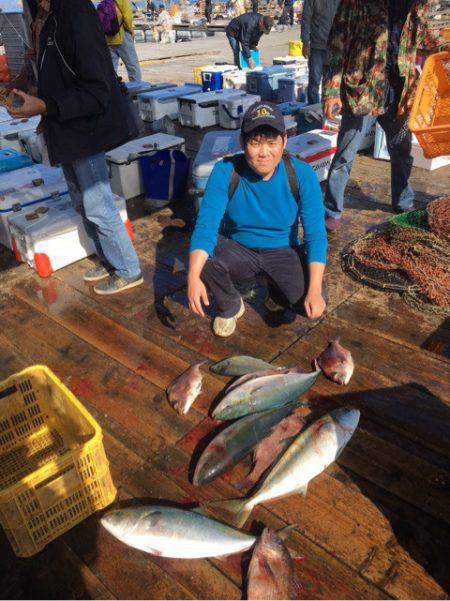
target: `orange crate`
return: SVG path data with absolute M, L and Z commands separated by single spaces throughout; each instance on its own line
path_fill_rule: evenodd
M 50 542 L 96 511 L 110 504 L 116 495 L 102 441 L 102 432 L 100 426 L 76 398 L 46 366 L 33 366 L 12 376 L 0 384 L 0 522 L 16 554 L 22 557 L 32 556 Z
M 428 57 L 424 66 L 411 112 L 409 122 L 409 128 L 416 136 L 419 143 L 423 150 L 425 157 L 429 158 L 450 155 L 450 52 L 441 52 Z

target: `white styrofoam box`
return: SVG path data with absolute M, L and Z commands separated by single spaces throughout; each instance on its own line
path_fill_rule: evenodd
M 194 186 L 199 190 L 204 190 L 208 179 L 216 162 L 226 155 L 241 152 L 240 139 L 240 130 L 231 130 L 225 131 L 221 131 L 212 131 L 205 134 L 198 152 L 192 164 L 192 181 Z
M 413 158 L 413 165 L 417 167 L 432 171 L 439 168 L 450 165 L 450 155 L 442 156 L 431 159 L 424 156 L 423 151 L 414 133 L 412 139 L 412 144 L 411 155 Z
M 47 205 L 38 204 L 18 214 L 12 214 L 8 219 L 17 259 L 27 263 L 31 267 L 35 269 L 41 277 L 47 277 L 57 270 L 84 258 L 96 252 L 94 242 L 87 232 L 82 207 L 67 195 Z M 118 206 L 122 219 L 131 237 L 131 226 L 128 220 L 126 205 L 124 199 L 115 195 L 115 201 Z
M 63 174 L 62 169 L 39 164 L 6 173 L 0 175 L 0 244 L 12 249 L 8 218 L 11 214 L 19 212 L 32 205 L 49 203 L 53 202 L 61 195 L 67 195 L 68 191 L 67 183 Z
M 27 131 L 31 132 L 35 131 L 41 119 L 39 115 L 28 119 L 17 119 L 0 123 L 0 148 L 12 148 L 21 152 L 22 149 L 19 138 L 19 133 Z
M 138 96 L 139 113 L 143 121 L 152 122 L 167 116 L 174 120 L 178 118 L 178 97 L 202 92 L 202 86 L 191 83 L 186 83 L 185 85 L 173 87 L 166 89 L 143 93 Z
M 387 148 L 386 139 L 385 133 L 381 126 L 376 122 L 375 129 L 375 139 L 373 155 L 374 159 L 380 159 L 390 161 L 390 156 Z
M 222 80 L 223 78 L 223 89 L 231 89 L 246 90 L 246 74 L 249 69 L 244 69 L 240 70 L 232 71 L 223 73 Z
M 38 134 L 34 131 L 27 131 L 23 132 L 19 132 L 19 139 L 21 144 L 22 150 L 32 158 L 34 162 L 38 163 L 42 163 L 42 155 L 41 148 L 38 141 Z
M 162 133 L 155 134 L 134 140 L 107 152 L 106 157 L 108 164 L 112 191 L 116 194 L 126 199 L 132 198 L 140 195 L 144 193 L 144 186 L 139 164 L 138 160 L 139 156 L 149 155 L 159 150 L 170 149 L 184 149 L 184 139 L 179 137 Z
M 239 90 L 229 89 L 227 90 L 219 90 L 179 97 L 179 118 L 182 125 L 195 128 L 204 128 L 219 124 L 219 102 L 234 95 L 242 94 Z
M 328 130 L 313 130 L 294 137 L 288 138 L 286 148 L 289 153 L 297 157 L 310 164 L 316 172 L 319 181 L 324 181 L 327 177 L 332 160 L 336 152 L 337 136 L 337 132 Z
M 243 92 L 241 94 L 220 100 L 219 105 L 219 122 L 220 126 L 226 129 L 237 129 L 241 127 L 243 117 L 248 108 L 261 99 L 256 95 L 250 95 Z

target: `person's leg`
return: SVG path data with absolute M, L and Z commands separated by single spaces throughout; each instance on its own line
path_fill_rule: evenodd
M 230 239 L 220 237 L 213 258 L 206 262 L 201 274 L 201 278 L 208 290 L 215 297 L 218 317 L 230 318 L 238 313 L 241 303 L 241 297 L 233 283 L 254 277 L 259 271 L 259 262 L 257 254 Z
M 409 115 L 397 118 L 393 111 L 388 110 L 386 114 L 379 116 L 378 121 L 386 134 L 386 138 L 387 146 L 391 161 L 391 193 L 393 209 L 398 212 L 402 212 L 413 208 L 414 196 L 414 192 L 409 182 L 410 177 L 413 164 L 413 159 L 411 155 L 412 139 L 412 135 L 408 127 L 408 119 Z
M 318 49 L 310 48 L 310 52 L 308 62 L 309 77 L 307 91 L 308 104 L 316 104 L 320 102 L 319 89 L 323 71 L 323 67 L 326 51 Z
M 120 59 L 118 52 L 119 45 L 115 45 L 113 46 L 109 46 L 109 48 L 113 65 L 115 71 L 117 72 L 119 65 L 119 57 Z
M 72 162 L 72 166 L 77 178 L 78 184 L 82 194 L 84 210 L 86 217 L 95 227 L 103 254 L 108 262 L 114 269 L 117 276 L 126 280 L 136 279 L 141 273 L 138 257 L 121 218 L 111 190 L 104 152 L 99 154 Z
M 93 241 L 95 246 L 97 256 L 104 265 L 108 267 L 99 239 L 95 225 L 86 218 L 83 202 L 83 194 L 79 184 L 77 176 L 71 163 L 62 166 L 64 176 L 67 182 L 69 194 L 73 202 L 79 207 L 83 214 L 85 227 L 88 234 Z
M 233 54 L 234 65 L 240 68 L 240 59 L 239 61 L 240 48 L 239 41 L 235 38 L 231 36 L 227 36 L 228 41 L 231 47 Z
M 118 53 L 125 65 L 128 75 L 129 81 L 140 81 L 142 77 L 139 61 L 132 35 L 127 30 L 124 33 L 123 43 L 118 47 Z
M 327 218 L 340 219 L 344 205 L 344 194 L 351 170 L 353 162 L 362 140 L 366 132 L 373 122 L 375 118 L 370 116 L 354 116 L 344 111 L 338 136 L 337 143 L 337 150 L 333 159 L 328 175 L 324 201 L 326 216 Z

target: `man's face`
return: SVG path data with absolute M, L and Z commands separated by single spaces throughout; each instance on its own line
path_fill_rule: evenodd
M 286 143 L 286 134 L 281 134 L 273 130 L 268 135 L 262 134 L 257 134 L 246 141 L 245 144 L 241 137 L 241 145 L 244 151 L 249 166 L 261 177 L 270 176 L 274 171 L 281 160 Z

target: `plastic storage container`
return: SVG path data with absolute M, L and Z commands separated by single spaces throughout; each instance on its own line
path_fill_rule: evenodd
M 10 215 L 8 219 L 16 260 L 27 263 L 42 277 L 49 277 L 54 271 L 76 262 L 96 252 L 94 242 L 87 230 L 82 208 L 69 195 L 65 195 L 47 205 L 38 204 L 19 213 Z M 128 217 L 125 202 L 123 198 L 115 196 L 115 200 L 128 233 L 132 238 L 132 230 Z
M 259 96 L 242 92 L 241 95 L 233 96 L 229 98 L 225 98 L 219 102 L 219 125 L 226 129 L 237 129 L 241 127 L 243 117 L 248 108 L 256 102 L 260 100 Z
M 149 209 L 158 209 L 163 207 L 173 201 L 181 200 L 185 197 L 189 163 L 187 156 L 182 152 L 178 150 L 162 150 L 149 157 L 139 157 L 140 165 L 143 178 L 145 194 L 144 205 Z
M 26 167 L 32 164 L 32 160 L 30 156 L 21 153 L 16 150 L 12 149 L 5 148 L 0 151 L 0 174 L 15 170 L 24 167 Z
M 286 150 L 293 155 L 310 164 L 315 171 L 319 181 L 323 181 L 327 178 L 333 157 L 336 152 L 337 136 L 337 132 L 322 130 L 315 130 L 287 139 Z
M 223 73 L 237 70 L 237 67 L 233 65 L 216 65 L 216 66 L 208 68 L 202 71 L 202 88 L 203 92 L 219 90 L 223 88 Z
M 306 102 L 306 92 L 308 84 L 308 76 L 301 76 L 299 77 L 285 77 L 280 79 L 277 92 L 277 103 L 294 102 Z
M 413 159 L 413 165 L 417 167 L 432 171 L 439 168 L 450 165 L 450 154 L 446 156 L 442 156 L 436 157 L 431 159 L 424 156 L 423 150 L 419 144 L 415 135 L 413 135 L 412 142 L 411 155 Z
M 40 117 L 32 117 L 28 119 L 17 119 L 0 123 L 0 148 L 9 148 L 17 150 L 19 153 L 22 150 L 19 138 L 19 133 L 27 131 L 31 132 L 35 132 L 40 121 Z
M 198 66 L 193 68 L 194 82 L 195 84 L 202 85 L 202 71 L 211 69 L 215 66 L 213 65 L 206 65 L 202 66 Z
M 31 557 L 50 542 L 95 512 L 111 504 L 116 495 L 102 441 L 102 431 L 99 425 L 72 393 L 47 367 L 36 365 L 17 373 L 0 383 L 0 458 L 0 522 L 16 554 L 21 557 Z
M 148 92 L 166 89 L 176 87 L 176 83 L 151 83 L 143 81 L 130 81 L 125 84 L 127 88 L 129 94 L 133 101 L 136 102 L 138 101 L 138 96 L 143 93 Z
M 289 65 L 293 66 L 304 65 L 307 67 L 308 60 L 301 56 L 294 56 L 289 55 L 285 56 L 273 57 L 273 65 Z
M 229 97 L 243 94 L 239 91 L 230 89 L 228 90 L 220 90 L 179 97 L 179 118 L 182 125 L 195 128 L 205 128 L 219 124 L 219 102 Z
M 143 121 L 152 122 L 167 116 L 174 120 L 178 118 L 178 97 L 201 92 L 203 87 L 195 84 L 184 84 L 186 85 L 150 92 L 146 92 L 138 95 L 139 111 L 140 115 Z
M 428 57 L 424 65 L 409 120 L 409 128 L 416 136 L 426 158 L 433 158 L 450 154 L 450 52 L 441 52 Z
M 68 191 L 67 183 L 61 169 L 44 165 L 34 165 L 30 167 L 25 167 L 12 172 L 8 172 L 0 175 L 0 244 L 13 249 L 8 222 L 8 217 L 38 203 L 43 204 L 49 204 L 62 195 L 67 195 Z
M 293 116 L 298 115 L 301 109 L 306 106 L 306 102 L 287 102 L 283 103 L 280 103 L 278 106 L 283 115 L 291 115 Z
M 246 89 L 246 76 L 248 69 L 244 69 L 223 73 L 223 89 L 235 89 L 243 91 L 247 90 Z
M 144 193 L 144 186 L 138 158 L 141 156 L 149 155 L 163 149 L 184 149 L 184 139 L 163 133 L 159 133 L 133 140 L 106 153 L 106 158 L 108 163 L 110 175 L 111 187 L 114 193 L 126 199 L 132 198 L 140 195 Z
M 193 162 L 192 169 L 192 182 L 195 189 L 199 191 L 203 191 L 214 166 L 218 160 L 229 154 L 234 154 L 241 151 L 240 142 L 240 130 L 234 130 L 232 131 L 212 131 L 205 134 L 198 152 Z
M 290 73 L 294 73 L 294 69 L 287 69 L 280 65 L 265 67 L 259 71 L 249 71 L 247 74 L 247 81 L 246 85 L 247 93 L 256 94 L 260 96 L 262 100 L 275 101 L 280 79 L 286 77 Z

